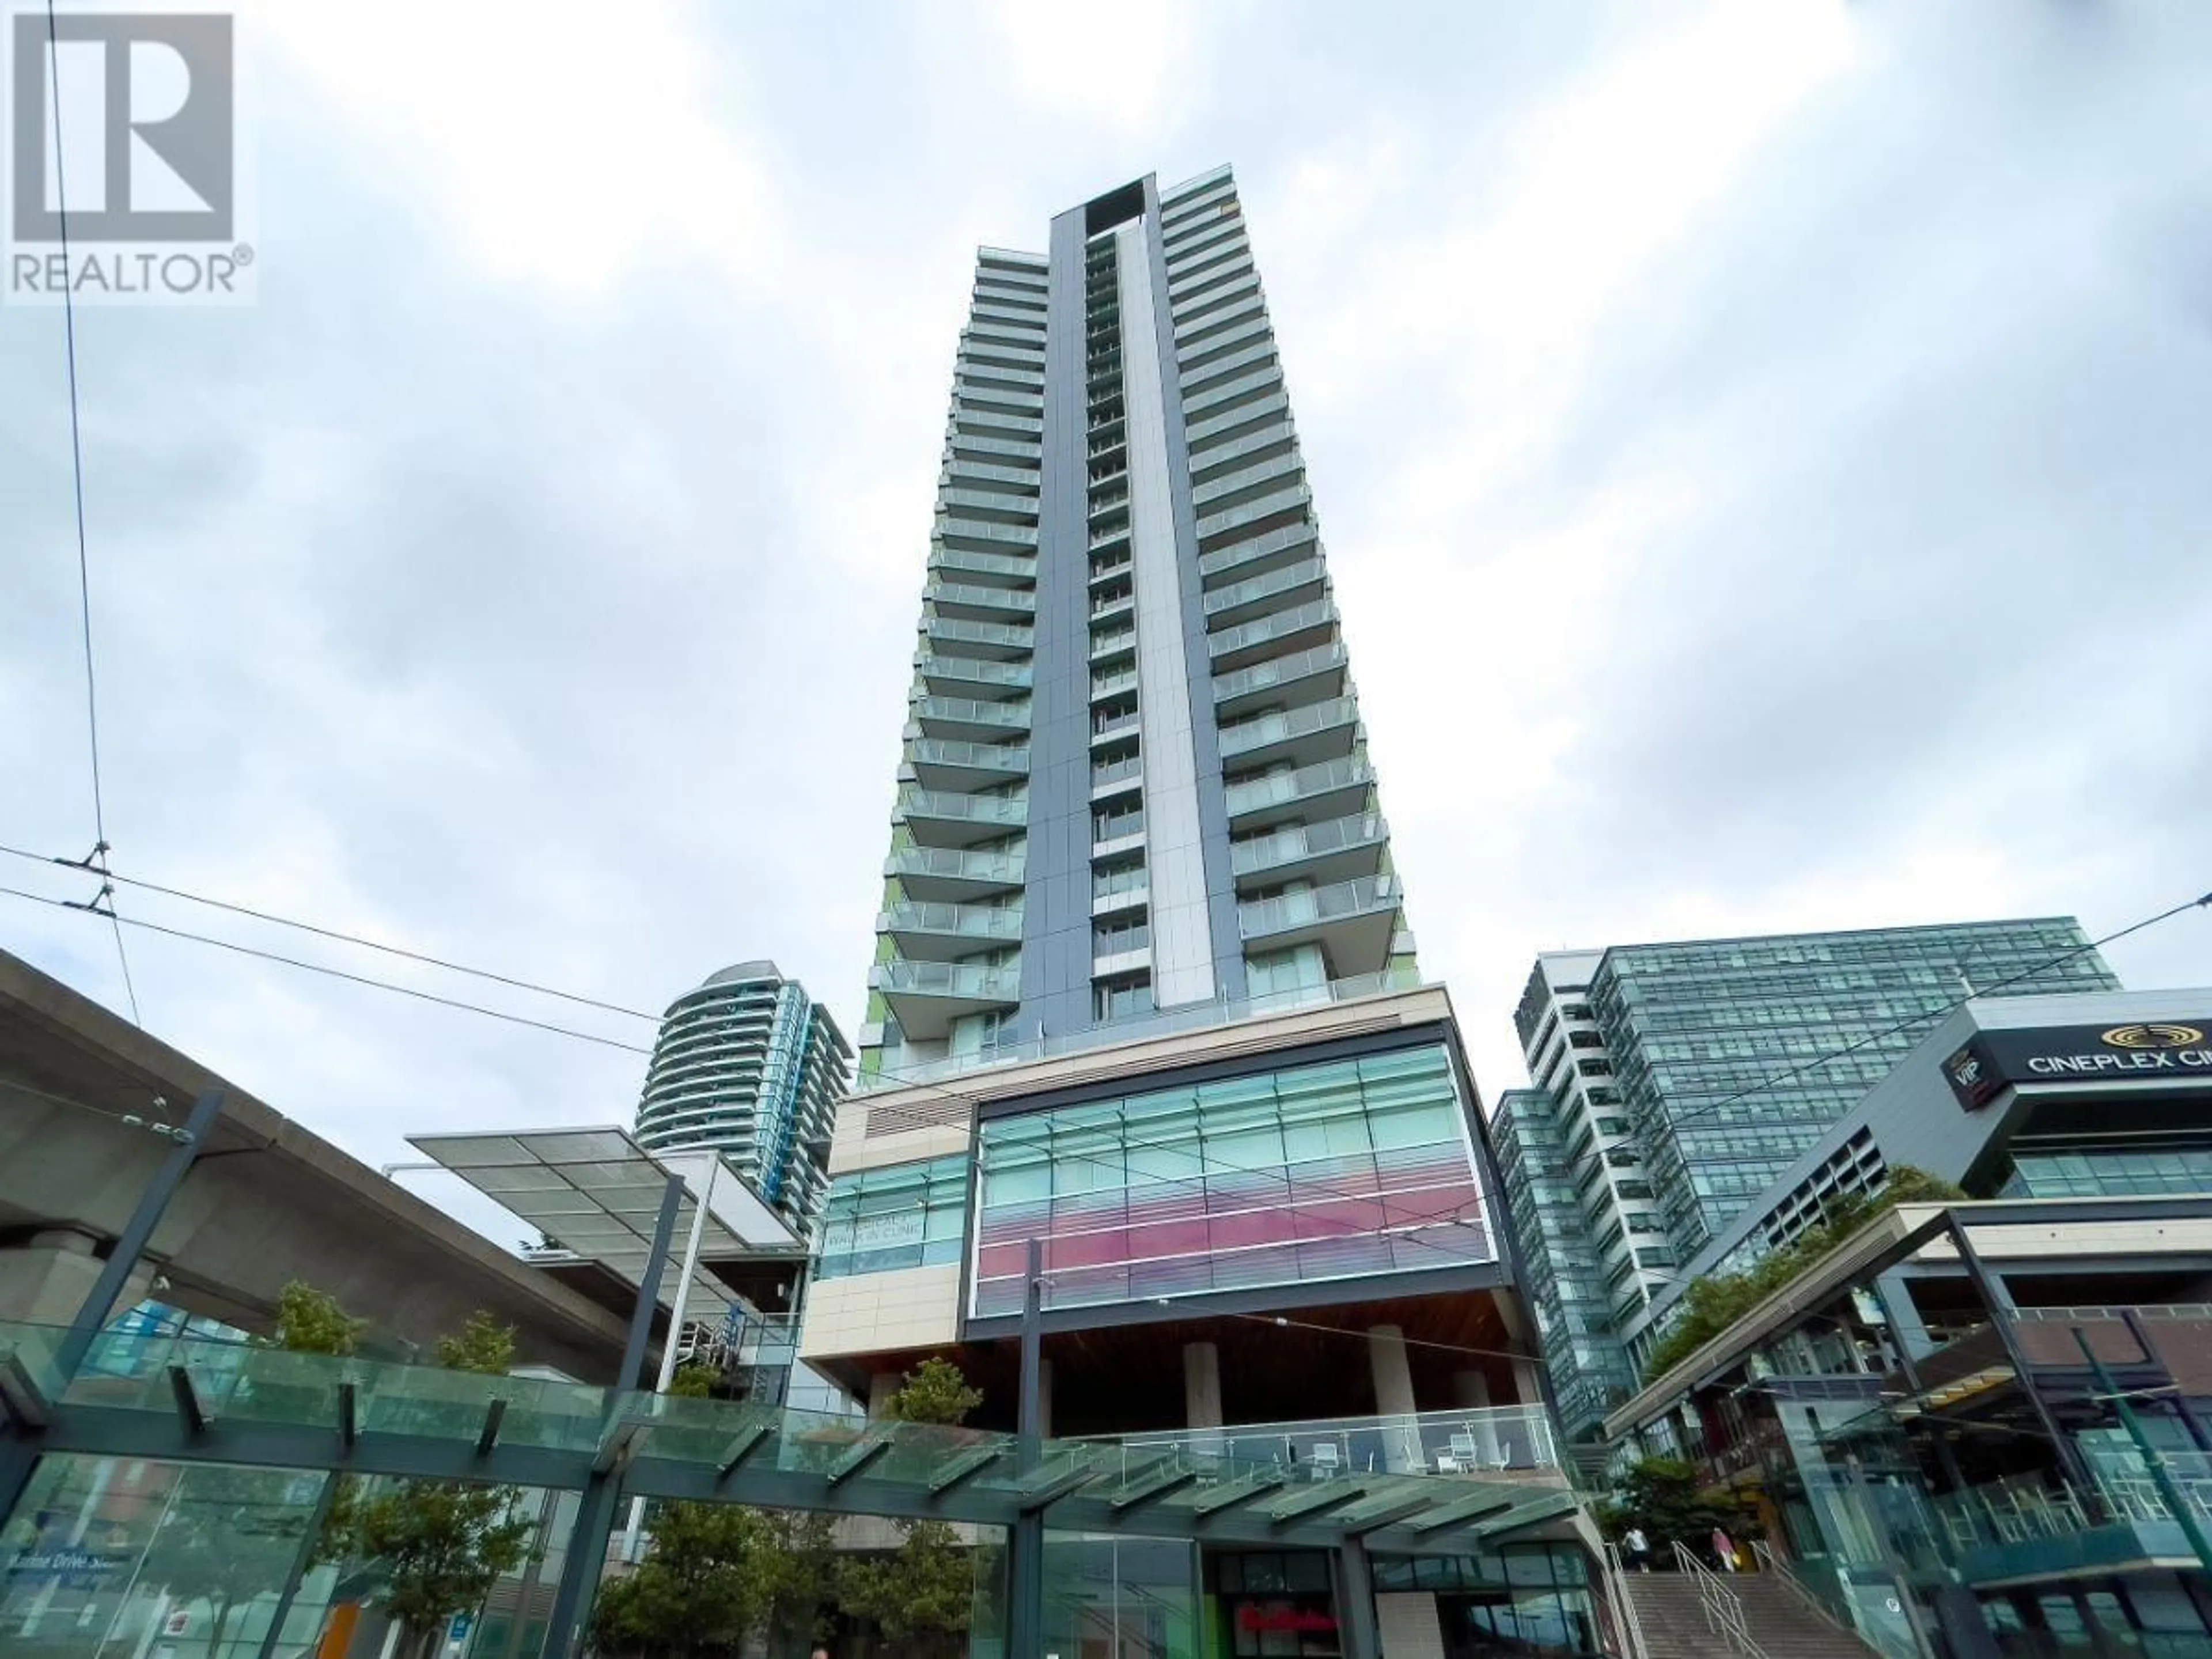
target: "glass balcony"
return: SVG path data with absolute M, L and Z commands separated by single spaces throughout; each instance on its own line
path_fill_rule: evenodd
M 1202 600 L 1209 625 L 1225 628 L 1311 601 L 1323 592 L 1327 571 L 1318 556 L 1307 558 L 1205 592 Z
M 971 433 L 957 428 L 947 443 L 957 465 L 960 458 L 976 456 L 998 457 L 1035 463 L 1041 459 L 1041 444 L 1034 439 L 1027 441 Z
M 1019 1003 L 1021 972 L 1018 964 L 978 966 L 956 962 L 897 961 L 876 965 L 869 974 L 870 987 L 884 994 L 904 1035 L 924 1042 L 948 1036 L 953 1022 L 968 1015 Z
M 1264 369 L 1237 378 L 1185 400 L 1185 415 L 1188 422 L 1204 422 L 1224 416 L 1260 398 L 1279 390 L 1283 380 L 1279 364 L 1271 364 Z
M 1133 666 L 1105 673 L 1094 673 L 1091 684 L 1091 694 L 1094 699 L 1107 696 L 1135 686 L 1139 681 L 1136 670 Z
M 957 695 L 961 688 L 998 688 L 1027 692 L 1033 684 L 1033 669 L 1028 663 L 1017 663 L 923 653 L 917 664 L 927 689 L 933 694 L 946 692 Z
M 1179 375 L 1179 382 L 1187 394 L 1197 394 L 1220 378 L 1237 374 L 1273 360 L 1276 346 L 1271 337 L 1266 339 Z
M 900 880 L 908 896 L 919 899 L 957 900 L 1024 884 L 1027 861 L 1023 852 L 986 852 L 917 845 L 896 848 L 885 861 L 884 874 Z
M 1279 688 L 1296 688 L 1291 694 L 1310 700 L 1335 696 L 1346 691 L 1347 654 L 1342 641 L 1334 640 L 1214 678 L 1213 696 L 1218 716 L 1231 720 L 1246 712 L 1248 707 Z
M 1011 486 L 1011 495 L 1027 500 L 1032 516 L 1036 509 L 1036 495 L 1041 475 L 1036 467 L 1015 466 L 956 457 L 947 461 L 939 472 L 940 486 L 955 489 L 991 489 L 994 486 Z
M 1248 942 L 1265 941 L 1271 949 L 1316 941 L 1322 945 L 1333 973 L 1342 975 L 1376 971 L 1386 963 L 1401 907 L 1401 895 L 1395 877 L 1385 874 L 1239 903 L 1240 935 Z
M 915 702 L 912 709 L 924 736 L 939 738 L 963 738 L 1011 732 L 1026 732 L 1030 729 L 1031 710 L 1028 700 L 993 702 L 952 696 L 927 696 Z
M 1286 394 L 1279 392 L 1203 420 L 1187 423 L 1186 436 L 1194 467 L 1210 463 L 1224 446 L 1257 428 L 1287 428 L 1288 402 Z
M 1029 654 L 1034 651 L 1034 629 L 1028 627 L 936 616 L 927 617 L 922 627 L 931 639 L 967 647 L 961 654 L 1002 659 L 1015 654 Z
M 1302 483 L 1253 498 L 1199 520 L 1196 527 L 1200 553 L 1214 550 L 1232 538 L 1305 518 L 1309 511 L 1312 492 Z
M 1346 816 L 1364 808 L 1373 781 L 1372 769 L 1364 759 L 1353 757 L 1229 785 L 1224 791 L 1228 815 L 1233 823 L 1246 829 L 1295 818 L 1322 819 Z
M 937 505 L 949 517 L 956 515 L 993 525 L 1034 526 L 1038 506 L 1036 495 L 1024 492 L 1011 492 L 991 489 L 949 485 L 940 488 Z
M 1224 765 L 1232 760 L 1249 763 L 1283 759 L 1302 768 L 1349 753 L 1359 719 L 1356 698 L 1341 696 L 1320 702 L 1248 719 L 1219 727 L 1219 747 Z
M 1019 944 L 1023 934 L 1023 915 L 1018 907 L 978 906 L 947 902 L 911 901 L 891 905 L 876 917 L 876 932 L 891 933 L 897 940 L 901 954 L 910 960 L 950 960 L 974 954 L 983 945 Z
M 985 550 L 998 550 L 1010 546 L 1033 550 L 1037 544 L 1038 532 L 1035 524 L 1003 523 L 949 516 L 939 520 L 932 538 L 945 546 L 966 546 Z
M 1284 487 L 1285 481 L 1303 478 L 1303 459 L 1295 449 L 1261 459 L 1197 486 L 1194 491 L 1194 507 L 1201 520 Z
M 1264 659 L 1320 643 L 1334 636 L 1339 617 L 1332 601 L 1323 597 L 1210 634 L 1207 647 L 1217 672 L 1228 672 Z
M 1119 652 L 1133 650 L 1135 643 L 1135 632 L 1133 627 L 1120 629 L 1094 635 L 1091 642 L 1090 655 L 1093 661 L 1110 657 Z
M 908 786 L 901 790 L 894 809 L 894 822 L 908 824 L 919 840 L 932 847 L 962 848 L 981 841 L 996 840 L 1011 830 L 1026 829 L 1029 805 L 1025 798 L 975 794 Z
M 907 756 L 916 781 L 927 789 L 957 789 L 985 787 L 1028 774 L 1030 753 L 1026 744 L 1002 745 L 922 738 L 910 742 Z
M 1282 417 L 1253 428 L 1249 413 L 1238 434 L 1206 448 L 1201 455 L 1194 447 L 1192 466 L 1195 483 L 1202 485 L 1217 482 L 1226 469 L 1247 465 L 1293 450 L 1297 436 L 1285 412 Z
M 935 605 L 939 615 L 972 620 L 989 620 L 1008 617 L 1034 616 L 1037 599 L 1033 589 L 969 584 L 935 580 L 925 585 L 924 598 Z
M 1311 880 L 1334 881 L 1375 874 L 1388 837 L 1387 824 L 1379 813 L 1371 811 L 1317 823 L 1284 825 L 1251 839 L 1232 842 L 1231 852 L 1232 871 L 1238 878 L 1294 871 Z
M 970 576 L 986 579 L 990 583 L 1004 586 L 1024 586 L 1034 583 L 1036 567 L 1034 556 L 944 547 L 940 544 L 933 553 L 927 566 L 933 575 L 945 574 L 957 579 Z

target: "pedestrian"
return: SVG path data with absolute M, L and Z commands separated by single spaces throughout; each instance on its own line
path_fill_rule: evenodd
M 1737 1570 L 1736 1551 L 1733 1540 L 1723 1527 L 1716 1526 L 1711 1536 L 1711 1544 L 1717 1560 L 1723 1571 L 1733 1572 Z
M 1623 1543 L 1632 1564 L 1640 1571 L 1646 1573 L 1650 1571 L 1650 1548 L 1648 1538 L 1639 1525 L 1632 1525 L 1624 1535 Z

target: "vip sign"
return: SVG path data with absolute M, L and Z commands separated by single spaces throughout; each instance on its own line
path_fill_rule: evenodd
M 252 299 L 254 254 L 248 193 L 243 189 L 234 18 L 222 13 L 94 9 L 13 10 L 6 31 L 7 124 L 5 297 L 9 303 L 237 303 Z
M 2212 1019 L 2194 1018 L 2186 1022 L 2140 1022 L 2118 1025 L 1982 1030 L 1944 1062 L 1945 1077 L 1962 1109 L 1976 1111 L 2008 1087 L 2021 1083 L 2113 1083 L 2212 1079 L 2212 1043 L 2206 1040 Z

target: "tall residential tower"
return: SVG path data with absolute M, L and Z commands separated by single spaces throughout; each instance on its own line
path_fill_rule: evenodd
M 983 250 L 956 365 L 861 1057 L 862 1085 L 1049 1047 L 1158 1011 L 1190 1010 L 1183 1023 L 1414 981 L 1413 956 L 1277 349 L 1231 174 L 1226 167 L 1161 194 L 1149 177 L 1054 217 L 1047 255 Z
M 805 1236 L 822 1208 L 828 1186 L 825 1161 L 836 1108 L 848 1086 L 851 1051 L 825 1008 L 811 1000 L 800 983 L 785 978 L 772 961 L 753 961 L 722 969 L 671 1005 L 659 1028 L 637 1113 L 637 1140 L 656 1153 L 718 1148 L 768 1203 Z

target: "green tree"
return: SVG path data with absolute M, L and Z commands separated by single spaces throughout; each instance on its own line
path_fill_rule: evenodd
M 972 1619 L 976 1554 L 945 1522 L 898 1522 L 902 1536 L 900 1548 L 889 1557 L 845 1562 L 837 1577 L 838 1600 L 848 1613 L 873 1620 L 894 1643 L 921 1651 L 956 1651 Z M 984 1400 L 955 1364 L 933 1356 L 905 1379 L 886 1407 L 889 1418 L 903 1422 L 957 1425 Z
M 689 1363 L 678 1367 L 672 1375 L 666 1392 L 671 1397 L 687 1398 L 710 1398 L 721 1374 L 716 1367 L 699 1363 Z
M 1671 1542 L 1680 1541 L 1702 1557 L 1708 1549 L 1711 1534 L 1719 1526 L 1741 1540 L 1747 1531 L 1746 1519 L 1735 1507 L 1712 1499 L 1701 1491 L 1697 1469 L 1689 1462 L 1668 1458 L 1647 1458 L 1630 1467 L 1611 1502 L 1598 1506 L 1595 1517 L 1602 1532 L 1617 1541 L 1632 1526 L 1640 1526 L 1647 1534 L 1656 1560 L 1662 1566 L 1672 1566 Z
M 209 1464 L 174 1469 L 170 1498 L 146 1549 L 142 1573 L 182 1606 L 204 1601 L 210 1608 L 210 1652 L 220 1652 L 229 1618 L 239 1601 L 280 1593 L 294 1564 L 319 1480 L 290 1472 Z
M 1879 1194 L 1841 1194 L 1824 1206 L 1822 1219 L 1787 1246 L 1771 1251 L 1746 1273 L 1699 1278 L 1687 1287 L 1673 1322 L 1654 1347 L 1643 1372 L 1647 1381 L 1658 1377 L 1735 1325 L 1753 1307 L 1786 1285 L 1875 1218 L 1903 1203 L 1955 1202 L 1966 1197 L 1960 1188 L 1911 1165 L 1892 1168 Z
M 813 1638 L 831 1590 L 830 1516 L 793 1516 L 727 1504 L 677 1502 L 654 1509 L 648 1553 L 635 1571 L 607 1583 L 594 1613 L 593 1639 L 603 1653 L 684 1656 L 737 1652 L 748 1639 L 781 1626 L 805 1639 Z
M 959 1368 L 941 1358 L 933 1356 L 916 1370 L 905 1375 L 903 1384 L 889 1400 L 886 1414 L 894 1420 L 950 1425 L 960 1424 L 985 1398 L 981 1391 L 969 1386 Z
M 353 1356 L 368 1322 L 349 1316 L 334 1296 L 296 1279 L 288 1282 L 279 1293 L 275 1331 L 262 1345 L 292 1352 L 339 1356 Z
M 374 1598 L 402 1630 L 410 1653 L 428 1653 L 451 1616 L 477 1607 L 499 1577 L 517 1568 L 526 1557 L 534 1523 L 519 1507 L 516 1488 L 404 1479 L 370 1493 L 354 1485 L 342 1490 L 317 1553 L 324 1559 L 356 1561 L 382 1583 Z M 435 1349 L 445 1369 L 494 1376 L 506 1375 L 515 1351 L 514 1330 L 480 1310 L 471 1315 L 460 1331 L 441 1338 Z

